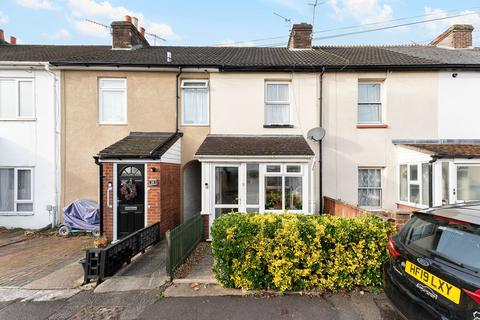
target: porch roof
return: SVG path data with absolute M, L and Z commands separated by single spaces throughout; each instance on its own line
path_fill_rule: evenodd
M 208 135 L 200 146 L 196 153 L 196 156 L 313 156 L 314 153 L 303 136 L 299 135 Z
M 480 158 L 480 139 L 427 139 L 423 140 L 392 140 L 393 144 L 402 146 L 420 152 L 425 153 L 433 157 L 440 158 Z
M 98 154 L 98 159 L 159 159 L 183 134 L 179 132 L 131 132 L 129 135 L 100 151 Z

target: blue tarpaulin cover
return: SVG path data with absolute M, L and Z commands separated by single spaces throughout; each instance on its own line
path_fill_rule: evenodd
M 98 230 L 100 225 L 100 216 L 98 204 L 95 201 L 80 199 L 76 200 L 66 207 L 64 209 L 64 224 L 70 227 L 87 230 Z

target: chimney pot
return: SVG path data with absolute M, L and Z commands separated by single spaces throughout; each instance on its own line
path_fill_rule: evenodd
M 138 28 L 138 18 L 136 17 L 132 17 L 132 24 L 136 27 L 134 28 Z
M 10 37 L 10 44 L 12 45 L 16 45 L 16 40 L 17 42 L 16 37 L 12 36 L 11 36 Z
M 293 49 L 312 49 L 312 36 L 313 28 L 311 24 L 305 23 L 300 23 L 298 24 L 294 24 L 291 31 L 290 36 L 288 43 L 288 48 Z
M 5 40 L 4 35 L 4 30 L 2 29 L 0 29 L 0 41 L 4 41 Z
M 457 24 L 452 26 L 432 40 L 428 45 L 436 46 L 440 46 L 452 48 L 456 49 L 467 48 L 471 48 L 473 44 L 472 39 L 472 33 L 474 29 L 473 25 L 465 24 Z
M 131 16 L 127 15 L 125 15 L 125 21 L 130 22 L 131 24 L 132 20 Z
M 145 28 L 142 27 L 141 26 L 139 31 L 143 38 L 145 35 Z

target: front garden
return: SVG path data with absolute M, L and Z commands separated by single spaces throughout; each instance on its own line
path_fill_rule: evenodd
M 382 283 L 382 264 L 388 258 L 386 248 L 389 236 L 394 233 L 394 228 L 387 222 L 372 216 L 361 218 L 341 218 L 328 215 L 274 214 L 258 214 L 230 213 L 216 219 L 211 229 L 214 263 L 213 270 L 218 281 L 225 287 L 252 290 L 300 291 L 307 290 L 333 291 L 358 287 L 379 287 Z

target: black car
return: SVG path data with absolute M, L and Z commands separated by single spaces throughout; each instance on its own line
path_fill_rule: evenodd
M 390 258 L 384 266 L 384 290 L 390 301 L 406 319 L 463 319 L 480 320 L 480 202 L 474 202 L 465 204 L 446 206 L 415 212 L 412 217 L 399 233 L 389 239 L 388 248 Z

